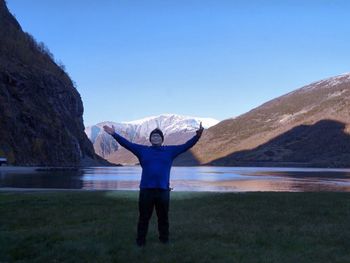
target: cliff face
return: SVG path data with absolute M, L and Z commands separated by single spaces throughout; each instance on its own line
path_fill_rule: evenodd
M 83 106 L 81 98 L 70 78 L 62 68 L 56 64 L 51 53 L 42 43 L 38 43 L 28 34 L 23 31 L 14 17 L 9 13 L 4 0 L 0 0 L 0 140 L 0 156 L 7 157 L 10 164 L 21 165 L 72 166 L 107 164 L 104 160 L 95 154 L 91 143 L 84 132 L 83 116 Z
M 250 111 L 235 118 L 226 120 L 204 131 L 203 136 L 197 145 L 192 149 L 192 153 L 180 156 L 178 162 L 189 164 L 198 164 L 246 166 L 294 166 L 329 167 L 350 167 L 350 73 L 318 81 L 270 101 Z

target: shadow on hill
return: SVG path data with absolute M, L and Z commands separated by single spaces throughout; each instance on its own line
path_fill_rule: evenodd
M 173 166 L 195 166 L 200 165 L 200 163 L 196 156 L 192 153 L 191 149 L 186 152 L 179 155 L 173 162 Z
M 341 122 L 333 120 L 326 119 L 319 121 L 312 125 L 303 125 L 297 126 L 286 132 L 253 149 L 234 152 L 224 157 L 219 158 L 207 164 L 214 165 L 255 166 L 290 166 L 313 167 L 350 167 L 350 134 L 345 132 L 345 124 Z

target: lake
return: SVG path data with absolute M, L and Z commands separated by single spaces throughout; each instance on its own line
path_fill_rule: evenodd
M 202 166 L 198 167 L 173 167 L 171 171 L 171 187 L 175 191 L 230 191 L 235 192 L 258 191 L 288 191 L 292 192 L 301 191 L 350 191 L 350 169 L 287 168 L 249 167 L 221 167 Z M 64 170 L 60 169 L 48 170 L 45 168 L 34 169 L 34 168 L 0 167 L 0 188 L 4 189 L 13 188 L 77 189 L 96 190 L 138 190 L 141 173 L 141 168 L 137 166 L 125 166 L 123 167 L 95 167 L 72 170 Z

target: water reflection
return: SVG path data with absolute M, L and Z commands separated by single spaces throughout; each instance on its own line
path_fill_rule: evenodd
M 79 189 L 83 187 L 83 182 L 81 179 L 84 173 L 82 170 L 72 171 L 42 171 L 20 172 L 13 171 L 7 172 L 1 171 L 0 167 L 0 187 L 7 187 L 30 188 L 51 188 L 74 189 Z
M 173 167 L 171 175 L 171 186 L 176 191 L 234 191 L 238 192 L 253 191 L 350 191 L 350 169 L 323 169 L 301 168 L 235 167 Z M 86 168 L 74 170 L 45 170 L 6 168 L 0 167 L 0 188 L 47 188 L 70 189 L 116 189 L 125 190 L 129 189 L 138 190 L 141 173 L 141 167 L 127 166 L 125 167 L 100 167 Z

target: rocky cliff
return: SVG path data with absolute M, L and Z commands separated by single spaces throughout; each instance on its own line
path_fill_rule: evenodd
M 62 66 L 56 64 L 51 53 L 43 43 L 39 43 L 28 33 L 23 32 L 20 25 L 7 9 L 5 1 L 0 0 L 0 157 L 6 157 L 9 163 L 15 165 L 73 166 L 107 164 L 107 162 L 95 154 L 91 143 L 85 134 L 82 116 L 83 112 L 83 105 L 80 95 Z

